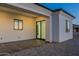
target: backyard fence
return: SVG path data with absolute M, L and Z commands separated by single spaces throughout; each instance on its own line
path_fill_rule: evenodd
M 78 40 L 79 38 L 79 32 L 74 32 L 73 35 L 74 40 Z

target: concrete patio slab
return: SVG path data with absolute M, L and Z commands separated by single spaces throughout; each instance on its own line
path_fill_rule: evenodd
M 70 40 L 70 41 L 67 41 L 62 43 L 45 43 L 45 42 L 39 40 L 36 40 L 38 42 L 42 43 L 40 45 L 38 44 L 34 46 L 34 45 L 32 45 L 30 47 L 27 47 L 27 45 L 25 45 L 26 41 L 24 41 L 25 43 L 22 43 L 20 42 L 20 43 L 17 43 L 14 45 L 13 43 L 10 47 L 9 44 L 6 45 L 6 44 L 2 44 L 2 49 L 0 49 L 0 53 L 2 51 L 3 54 L 5 52 L 6 53 L 6 52 L 9 53 L 10 56 L 79 56 L 79 45 L 74 45 L 76 43 L 76 40 Z M 79 41 L 77 41 L 78 43 Z M 19 44 L 18 46 L 17 44 Z M 20 44 L 22 45 L 20 46 Z M 14 46 L 16 46 L 16 48 Z M 6 49 L 6 47 L 8 48 Z M 13 47 L 12 49 L 11 47 Z M 3 48 L 5 48 L 4 50 Z M 71 43 L 71 42 L 73 42 Z M 34 40 L 35 41 L 35 40 Z M 22 41 L 23 42 L 23 41 Z M 28 41 L 27 41 L 28 42 Z M 32 42 L 33 42 L 33 41 Z M 70 43 L 69 43 L 70 42 Z M 70 43 L 71 43 L 71 44 Z M 72 44 L 73 43 L 73 44 Z M 12 46 L 13 45 L 13 46 Z M 29 45 L 28 45 L 29 46 Z M 37 45 L 38 45 L 38 46 Z M 0 48 L 1 48 L 1 47 Z M 3 49 L 3 50 L 2 49 Z M 4 55 L 3 55 L 4 56 Z M 8 56 L 8 55 L 7 56 Z
M 45 42 L 41 40 L 35 39 L 31 39 L 33 40 L 26 40 L 13 42 L 5 43 L 0 43 L 0 53 L 12 53 L 22 50 L 34 47 L 39 46 L 45 44 Z

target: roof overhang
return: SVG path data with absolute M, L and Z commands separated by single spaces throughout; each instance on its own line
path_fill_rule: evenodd
M 22 8 L 15 6 L 5 3 L 0 3 L 0 6 L 8 8 L 15 10 L 21 11 L 26 13 L 36 15 L 35 17 L 40 16 L 48 17 L 49 16 L 39 13 L 37 13 L 33 11 Z
M 57 9 L 52 11 L 55 12 L 61 11 L 74 18 L 75 19 L 77 17 L 75 17 L 63 9 L 61 8 L 62 9 Z
M 48 16 L 37 13 L 29 10 L 24 9 L 10 5 L 5 3 L 1 3 L 0 6 L 6 6 L 6 7 L 18 10 L 30 13 L 34 13 L 35 14 L 44 16 L 48 17 Z M 75 18 L 75 17 L 63 9 L 62 8 L 60 9 L 53 10 L 49 8 L 38 3 L 34 3 L 34 4 L 44 8 L 52 12 L 55 12 L 62 11 L 67 14 L 74 18 Z
M 55 12 L 62 11 L 70 16 L 74 18 L 77 18 L 63 9 L 62 8 L 54 10 L 51 9 L 46 7 L 47 6 L 44 6 L 38 3 L 33 3 L 44 8 L 50 11 Z

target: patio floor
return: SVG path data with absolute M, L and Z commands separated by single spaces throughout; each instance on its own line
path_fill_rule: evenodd
M 13 42 L 5 43 L 0 43 L 0 53 L 4 53 L 2 54 L 7 53 L 12 53 L 22 50 L 34 47 L 39 46 L 45 44 L 45 41 L 40 40 L 36 39 L 31 39 L 33 40 L 26 40 Z
M 74 44 L 69 44 L 69 42 L 71 43 L 73 43 L 73 42 L 77 42 L 77 44 L 79 44 L 78 42 L 79 42 L 79 40 L 75 40 L 75 41 L 74 40 L 70 40 L 62 43 L 48 43 L 38 47 L 35 47 L 30 49 L 26 49 L 18 52 L 16 52 L 11 55 L 15 55 L 15 56 L 79 56 L 79 45 L 77 45 L 74 43 Z M 75 45 L 74 45 L 75 44 Z
M 6 53 L 6 56 L 79 56 L 79 42 L 78 44 L 79 40 L 69 40 L 62 43 L 45 43 L 44 41 L 36 40 L 27 40 L 29 41 L 26 40 L 24 41 L 22 41 L 10 43 L 0 44 L 0 52 L 4 53 L 1 55 L 5 55 Z

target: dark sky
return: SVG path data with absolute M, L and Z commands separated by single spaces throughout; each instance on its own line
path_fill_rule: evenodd
M 79 24 L 79 3 L 40 3 L 43 5 L 53 10 L 55 9 L 59 9 L 62 8 L 69 13 L 76 17 L 77 18 L 73 20 L 74 25 L 75 24 Z

